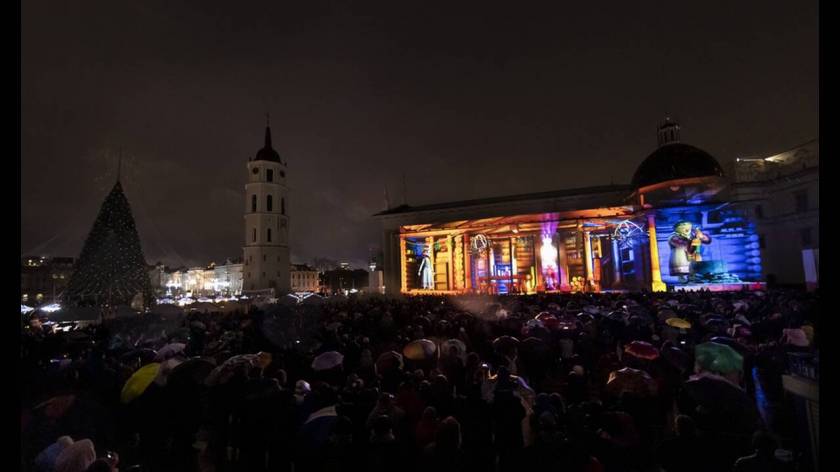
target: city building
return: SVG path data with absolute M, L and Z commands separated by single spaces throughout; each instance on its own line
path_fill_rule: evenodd
M 767 272 L 764 263 L 781 271 L 796 258 L 800 261 L 798 273 L 803 274 L 800 247 L 778 247 L 784 256 L 762 249 L 775 227 L 761 222 L 755 215 L 755 202 L 762 201 L 769 207 L 788 208 L 790 202 L 770 203 L 784 184 L 788 195 L 795 195 L 796 206 L 780 214 L 789 221 L 788 238 L 795 228 L 813 227 L 810 234 L 803 228 L 798 233 L 803 243 L 816 244 L 818 221 L 815 191 L 819 173 L 812 169 L 796 184 L 811 190 L 803 191 L 792 184 L 790 175 L 781 177 L 787 183 L 762 179 L 757 183 L 749 183 L 735 175 L 726 176 L 720 163 L 705 151 L 680 141 L 680 124 L 667 118 L 657 129 L 658 147 L 640 163 L 629 185 L 613 185 L 418 206 L 401 205 L 374 215 L 383 227 L 384 283 L 387 293 L 481 293 L 502 294 L 581 291 L 596 292 L 630 290 L 736 290 L 764 288 Z M 802 276 L 791 268 L 789 279 L 804 283 Z M 781 231 L 772 238 L 783 238 Z
M 247 162 L 248 180 L 245 186 L 246 204 L 244 218 L 243 279 L 243 291 L 254 293 L 270 293 L 277 295 L 289 292 L 291 288 L 290 275 L 290 261 L 288 232 L 289 219 L 287 214 L 288 194 L 286 183 L 286 175 L 287 165 L 272 147 L 270 126 L 266 125 L 264 147 L 258 151 L 254 157 Z
M 293 264 L 291 267 L 290 277 L 291 283 L 291 292 L 320 292 L 320 280 L 318 271 L 304 264 Z
M 68 257 L 24 256 L 21 261 L 21 303 L 34 306 L 46 303 L 54 303 L 58 302 L 72 274 L 75 258 Z
M 810 289 L 818 286 L 819 260 L 819 141 L 813 140 L 781 153 L 765 157 L 737 158 L 731 167 L 735 182 L 732 187 L 733 198 L 750 204 L 752 213 L 756 223 L 762 254 L 764 274 L 768 282 L 783 284 L 806 284 Z

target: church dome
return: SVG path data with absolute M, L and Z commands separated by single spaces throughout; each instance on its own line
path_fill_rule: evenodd
M 678 179 L 701 177 L 723 177 L 724 173 L 722 168 L 713 156 L 698 148 L 690 145 L 679 143 L 671 143 L 660 147 L 646 158 L 637 169 L 631 182 L 635 188 L 642 188 L 647 186 Z
M 659 126 L 657 131 L 659 147 L 643 161 L 634 174 L 632 181 L 633 186 L 637 189 L 669 181 L 689 178 L 708 177 L 723 177 L 724 173 L 722 168 L 714 157 L 699 148 L 686 144 L 680 143 L 680 128 L 679 123 L 667 117 Z

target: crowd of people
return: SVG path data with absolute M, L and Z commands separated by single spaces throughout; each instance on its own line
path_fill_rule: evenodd
M 818 292 L 770 291 L 726 293 L 557 294 L 499 297 L 358 297 L 296 307 L 265 305 L 237 313 L 150 314 L 115 320 L 69 332 L 56 332 L 36 317 L 23 319 L 21 349 L 21 470 L 80 472 L 88 470 L 199 471 L 486 470 L 652 471 L 769 470 L 806 470 L 808 460 L 799 443 L 790 397 L 784 396 L 781 380 L 793 357 L 818 367 Z

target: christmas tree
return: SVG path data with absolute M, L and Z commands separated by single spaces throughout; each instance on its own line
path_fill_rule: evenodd
M 142 297 L 142 306 L 149 306 L 153 300 L 152 291 L 145 260 L 128 201 L 118 180 L 104 202 L 86 240 L 72 276 L 64 293 L 64 302 L 72 306 L 107 306 L 128 305 L 138 301 L 138 296 Z

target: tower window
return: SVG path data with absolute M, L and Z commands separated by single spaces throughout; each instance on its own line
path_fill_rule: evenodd
M 257 210 L 257 197 L 256 195 L 252 195 L 251 200 L 251 210 L 252 212 L 256 212 Z
M 757 218 L 762 219 L 764 218 L 763 206 L 761 205 L 756 205 L 755 209 L 755 213 L 757 217 Z
M 281 214 L 284 215 L 285 215 L 285 199 L 283 198 L 281 198 Z
M 263 257 L 263 261 L 266 261 L 266 256 L 264 253 Z
M 266 172 L 266 178 L 267 182 L 273 182 L 273 169 L 267 169 Z
M 273 196 L 271 195 L 267 195 L 266 206 L 267 207 L 266 211 L 271 212 L 273 209 Z
M 253 228 L 252 231 L 252 241 L 255 242 L 257 241 L 257 232 L 256 228 Z
M 267 242 L 271 242 L 271 230 L 269 227 L 267 230 Z

